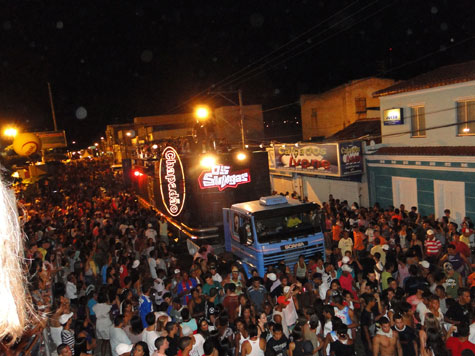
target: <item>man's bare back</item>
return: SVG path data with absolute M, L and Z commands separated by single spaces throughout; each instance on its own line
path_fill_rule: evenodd
M 377 333 L 373 339 L 373 356 L 402 356 L 402 349 L 399 341 L 398 332 L 391 330 L 387 333 Z

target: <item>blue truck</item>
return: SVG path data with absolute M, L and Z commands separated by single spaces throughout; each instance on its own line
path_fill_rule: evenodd
M 300 255 L 304 255 L 306 260 L 320 252 L 323 258 L 325 254 L 324 238 L 318 212 L 318 206 L 314 203 L 302 203 L 296 200 L 277 195 L 273 196 L 263 197 L 258 200 L 234 204 L 229 208 L 223 208 L 223 219 L 225 239 L 225 249 L 236 256 L 249 276 L 252 269 L 256 269 L 260 275 L 265 275 L 268 266 L 275 265 L 281 261 L 292 267 L 297 261 Z

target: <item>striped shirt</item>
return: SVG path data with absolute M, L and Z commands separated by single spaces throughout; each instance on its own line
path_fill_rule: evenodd
M 75 341 L 74 332 L 70 330 L 63 329 L 61 332 L 61 337 L 62 343 L 66 344 L 70 347 L 72 354 L 73 355 L 74 355 L 74 351 Z
M 435 240 L 427 240 L 425 241 L 426 253 L 428 255 L 437 255 L 440 251 L 442 247 L 442 246 L 441 242 L 437 239 L 433 239 Z

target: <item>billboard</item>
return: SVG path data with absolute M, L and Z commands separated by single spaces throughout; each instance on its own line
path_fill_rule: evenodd
M 307 174 L 340 177 L 359 174 L 363 173 L 362 156 L 362 149 L 360 140 L 351 142 L 316 144 L 306 144 L 297 146 L 293 145 L 274 145 L 275 169 L 293 171 Z
M 67 142 L 66 137 L 64 129 L 63 131 L 54 131 L 34 132 L 35 136 L 36 135 L 40 138 L 41 142 L 41 148 L 44 149 L 67 147 Z

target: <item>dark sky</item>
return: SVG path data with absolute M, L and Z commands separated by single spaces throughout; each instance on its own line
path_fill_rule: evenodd
M 244 104 L 263 104 L 265 110 L 297 101 L 300 94 L 320 92 L 353 79 L 372 75 L 403 79 L 439 66 L 475 58 L 475 6 L 473 0 L 427 0 L 322 1 L 303 0 L 246 1 L 201 1 L 197 0 L 153 1 L 96 0 L 92 1 L 13 0 L 0 2 L 0 122 L 18 122 L 27 130 L 52 130 L 52 123 L 46 82 L 51 82 L 59 128 L 66 130 L 69 139 L 89 144 L 101 136 L 107 124 L 131 122 L 133 117 L 174 112 L 190 112 L 193 104 L 206 99 L 206 95 L 187 102 L 190 97 L 216 83 L 221 90 L 243 89 Z M 269 137 L 286 135 L 299 129 L 295 124 L 282 124 L 300 114 L 299 105 L 293 105 L 264 113 Z M 214 98 L 213 105 L 224 105 L 224 101 Z M 223 80 L 241 69 L 237 76 Z M 236 95 L 229 94 L 231 99 L 237 101 Z

